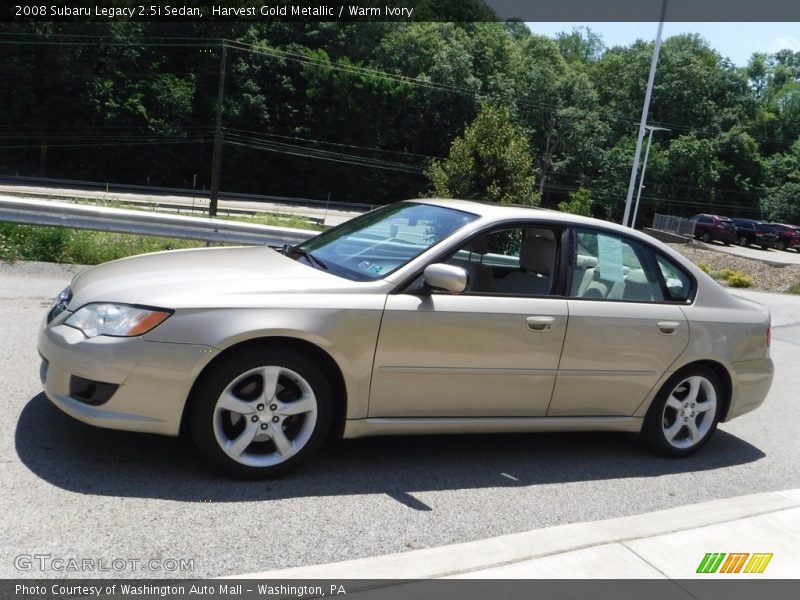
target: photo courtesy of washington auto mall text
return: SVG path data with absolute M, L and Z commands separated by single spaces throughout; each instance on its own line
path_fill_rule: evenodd
M 283 582 L 239 581 L 218 582 L 210 581 L 186 581 L 166 582 L 134 580 L 111 583 L 94 580 L 75 582 L 17 583 L 13 584 L 13 595 L 19 598 L 34 599 L 71 600 L 75 598 L 100 598 L 107 600 L 122 598 L 236 598 L 242 600 L 260 598 L 289 599 L 319 598 L 348 595 L 346 587 L 343 583 L 317 582 L 310 584 Z M 7 586 L 4 581 L 0 586 L 0 592 Z M 10 596 L 5 594 L 1 595 L 4 600 Z

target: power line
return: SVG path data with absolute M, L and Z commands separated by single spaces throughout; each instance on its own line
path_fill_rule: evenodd
M 380 152 L 389 153 L 422 158 L 430 160 L 441 159 L 445 157 L 434 156 L 414 153 L 403 151 L 392 150 L 367 146 L 340 143 L 302 137 L 277 134 L 223 127 L 223 131 L 231 132 L 255 134 L 255 136 L 270 137 L 295 140 L 349 148 L 369 150 Z
M 238 146 L 307 158 L 353 165 L 354 166 L 369 167 L 377 169 L 420 175 L 424 172 L 423 168 L 374 159 L 365 159 L 359 156 L 336 153 L 322 153 L 300 147 L 294 147 L 287 145 L 247 142 L 229 139 L 226 137 L 223 142 L 227 145 Z

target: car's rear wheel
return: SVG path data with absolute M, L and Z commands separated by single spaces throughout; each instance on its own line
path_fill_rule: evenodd
M 786 245 L 784 242 L 780 241 L 778 242 L 776 242 L 775 247 L 777 250 L 782 251 L 786 250 Z
M 746 236 L 742 236 L 739 238 L 739 242 L 740 246 L 745 247 L 747 247 L 749 244 L 748 239 Z
M 709 243 L 711 240 L 711 236 L 708 232 L 704 232 L 701 237 L 701 240 L 706 243 Z
M 196 391 L 191 404 L 191 431 L 199 451 L 207 461 L 233 476 L 253 479 L 279 476 L 296 467 L 318 450 L 328 433 L 332 416 L 330 387 L 322 369 L 306 356 L 293 350 L 252 349 L 221 358 L 195 387 Z
M 641 434 L 642 439 L 649 448 L 660 455 L 674 457 L 688 456 L 701 448 L 710 438 L 717 426 L 720 417 L 723 400 L 722 386 L 718 377 L 713 371 L 705 367 L 697 366 L 676 373 L 663 386 L 647 413 Z

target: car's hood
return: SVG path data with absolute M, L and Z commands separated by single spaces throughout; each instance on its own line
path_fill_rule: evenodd
M 102 301 L 138 304 L 169 308 L 256 305 L 262 304 L 264 294 L 303 294 L 312 292 L 345 293 L 374 286 L 350 281 L 327 273 L 291 259 L 267 247 L 227 247 L 163 252 L 132 257 L 103 264 L 89 269 L 77 275 L 72 284 L 73 297 L 69 307 L 71 311 L 88 303 Z

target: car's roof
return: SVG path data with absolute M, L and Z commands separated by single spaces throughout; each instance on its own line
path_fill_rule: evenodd
M 569 213 L 536 207 L 531 207 L 515 205 L 505 205 L 485 203 L 467 200 L 438 198 L 410 199 L 408 202 L 421 203 L 446 207 L 471 213 L 490 220 L 539 219 L 546 221 L 556 221 L 574 224 L 581 224 L 594 227 L 601 226 L 629 234 L 635 230 L 615 223 L 594 218 L 576 215 Z

